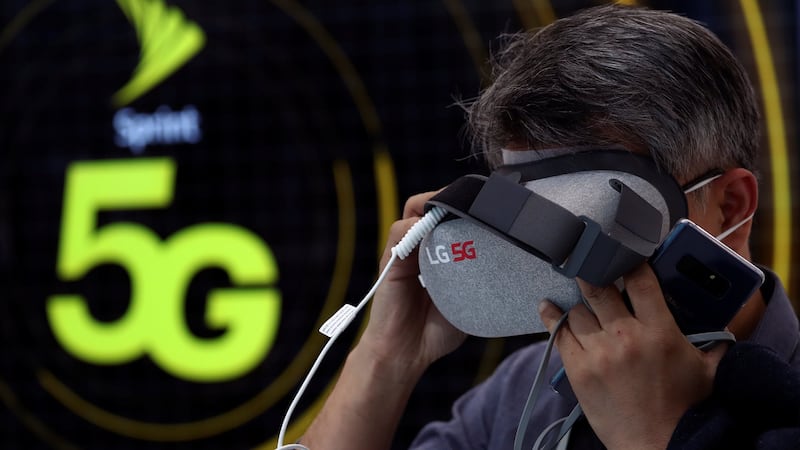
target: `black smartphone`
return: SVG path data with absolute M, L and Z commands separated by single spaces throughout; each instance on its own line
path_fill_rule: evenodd
M 688 219 L 682 219 L 674 227 L 648 260 L 657 277 L 669 307 L 678 325 L 685 334 L 690 334 L 722 330 L 751 296 L 764 282 L 764 273 L 751 263 Z

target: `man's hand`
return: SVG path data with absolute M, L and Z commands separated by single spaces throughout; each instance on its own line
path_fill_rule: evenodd
M 359 350 L 367 350 L 378 360 L 391 360 L 408 368 L 423 371 L 435 360 L 451 352 L 464 341 L 465 335 L 447 322 L 433 304 L 418 279 L 419 269 L 416 250 L 404 260 L 396 260 L 385 280 L 376 293 L 371 310 L 369 324 L 359 344 Z M 380 266 L 381 271 L 388 261 L 391 254 L 391 248 L 398 243 L 411 226 L 421 218 L 425 202 L 437 192 L 429 192 L 411 197 L 406 203 L 403 214 L 403 219 L 393 224 Z
M 411 393 L 423 372 L 435 360 L 452 351 L 464 341 L 465 335 L 448 323 L 434 306 L 418 279 L 419 268 L 416 251 L 403 260 L 397 260 L 377 292 L 373 301 L 368 325 L 359 342 L 350 354 L 333 391 L 300 442 L 316 450 L 332 449 L 373 450 L 390 448 L 393 435 Z M 391 249 L 422 216 L 424 203 L 436 193 L 431 192 L 411 197 L 406 204 L 402 220 L 393 223 L 380 266 L 381 272 L 391 256 Z
M 627 309 L 617 288 L 613 286 L 595 287 L 579 280 L 579 285 L 594 314 L 582 303 L 569 312 L 568 320 L 558 334 L 555 343 L 561 355 L 568 378 L 584 412 L 595 433 L 608 449 L 665 449 L 682 415 L 692 406 L 710 395 L 717 366 L 727 346 L 721 344 L 707 354 L 694 347 L 682 334 L 671 315 L 654 274 L 646 263 L 623 278 L 635 315 Z M 542 321 L 551 331 L 562 313 L 553 303 L 543 302 L 540 311 Z

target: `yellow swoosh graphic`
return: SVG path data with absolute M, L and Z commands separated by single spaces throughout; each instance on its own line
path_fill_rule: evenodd
M 112 96 L 112 102 L 116 108 L 125 106 L 149 91 L 185 64 L 204 47 L 206 39 L 203 30 L 195 23 L 187 19 L 181 10 L 173 6 L 168 6 L 161 0 L 117 0 L 118 5 L 134 27 L 140 44 L 140 59 L 129 81 Z

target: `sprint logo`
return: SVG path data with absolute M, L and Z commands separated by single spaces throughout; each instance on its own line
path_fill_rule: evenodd
M 148 145 L 194 144 L 201 140 L 202 134 L 200 112 L 192 105 L 187 105 L 182 110 L 174 111 L 167 105 L 160 105 L 153 114 L 135 112 L 133 108 L 128 107 L 118 110 L 113 119 L 113 124 L 115 131 L 115 142 L 118 146 L 130 149 L 133 154 L 138 155 L 142 154 Z
M 115 107 L 120 108 L 129 104 L 153 88 L 185 64 L 204 47 L 206 38 L 202 29 L 195 23 L 187 19 L 181 10 L 173 6 L 167 6 L 163 0 L 116 0 L 119 6 L 135 29 L 140 46 L 140 58 L 130 80 L 112 96 L 112 102 Z

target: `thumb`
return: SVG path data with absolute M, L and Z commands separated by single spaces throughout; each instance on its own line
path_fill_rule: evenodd
M 708 373 L 712 378 L 715 377 L 717 369 L 721 360 L 730 348 L 733 343 L 725 341 L 726 342 L 720 342 L 712 347 L 711 349 L 705 352 L 704 361 L 705 359 L 706 366 Z

